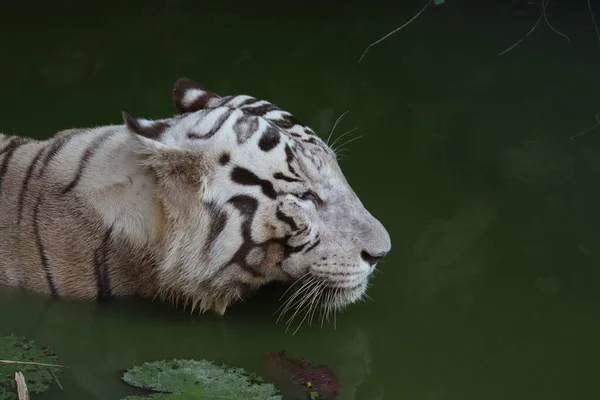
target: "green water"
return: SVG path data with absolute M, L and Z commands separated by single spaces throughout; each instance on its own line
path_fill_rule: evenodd
M 267 290 L 223 316 L 192 316 L 156 303 L 133 298 L 104 304 L 51 301 L 0 289 L 0 334 L 15 332 L 52 347 L 70 369 L 61 377 L 64 393 L 56 387 L 36 399 L 118 399 L 135 391 L 120 381 L 118 372 L 136 363 L 171 357 L 207 358 L 257 370 L 266 352 L 283 350 L 332 367 L 342 381 L 341 399 L 369 400 L 392 399 L 573 399 L 599 397 L 600 316 L 599 221 L 600 129 L 569 139 L 595 124 L 600 90 L 600 47 L 585 1 L 552 1 L 547 12 L 551 24 L 571 37 L 571 45 L 541 22 L 535 32 L 505 56 L 496 56 L 530 29 L 541 9 L 537 6 L 516 6 L 507 0 L 487 2 L 452 0 L 428 10 L 406 29 L 371 49 L 360 64 L 356 62 L 367 45 L 410 18 L 423 2 L 239 2 L 147 1 L 45 2 L 7 3 L 0 14 L 0 87 L 1 131 L 41 137 L 69 127 L 119 123 L 122 109 L 150 119 L 173 114 L 170 94 L 174 81 L 181 76 L 192 78 L 223 94 L 248 93 L 280 104 L 325 136 L 341 113 L 351 110 L 336 131 L 337 135 L 358 126 L 352 136 L 367 135 L 351 143 L 341 167 L 367 207 L 388 227 L 394 248 L 374 279 L 368 300 L 337 316 L 336 324 L 305 326 L 294 336 L 274 320 L 278 294 Z M 600 3 L 591 2 L 600 16 Z

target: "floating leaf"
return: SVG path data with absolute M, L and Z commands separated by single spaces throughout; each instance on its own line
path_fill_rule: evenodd
M 149 396 L 130 396 L 125 400 L 138 400 L 142 399 L 157 400 L 210 399 L 233 400 L 279 400 L 283 398 L 271 383 L 264 383 L 261 378 L 241 368 L 216 365 L 212 362 L 204 360 L 183 360 L 175 359 L 158 361 L 135 366 L 125 372 L 122 379 L 130 385 L 161 393 L 156 393 Z
M 52 354 L 48 348 L 40 348 L 32 341 L 12 335 L 8 336 L 0 336 L 0 400 L 17 400 L 17 393 L 15 379 L 15 373 L 19 371 L 24 375 L 29 392 L 36 394 L 43 392 L 48 389 L 50 385 L 55 379 L 51 371 L 57 372 L 61 367 L 52 367 L 46 365 L 56 365 L 58 360 L 57 356 Z

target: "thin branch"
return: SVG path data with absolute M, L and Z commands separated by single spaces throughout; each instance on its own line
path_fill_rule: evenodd
M 573 140 L 578 137 L 584 135 L 597 128 L 600 126 L 600 118 L 598 114 L 596 114 L 596 119 L 597 123 L 591 127 L 584 130 L 574 135 L 570 136 L 570 139 Z
M 517 46 L 536 29 L 542 19 L 544 18 L 545 14 L 545 6 L 547 6 L 550 0 L 547 0 L 545 4 L 544 5 L 543 0 L 542 0 L 543 6 L 544 7 L 542 12 L 537 21 L 533 26 L 524 36 L 511 46 L 496 55 L 500 56 L 504 54 L 505 54 Z
M 408 21 L 401 26 L 392 31 L 383 37 L 374 42 L 367 46 L 367 47 L 362 54 L 358 61 L 359 64 L 370 48 L 380 43 L 389 37 L 401 30 L 415 20 L 419 15 L 423 13 L 428 6 L 433 2 L 433 0 L 429 0 L 425 6 L 415 15 Z
M 546 8 L 547 8 L 545 3 L 542 0 L 543 15 L 546 23 L 549 28 L 559 35 L 565 37 L 568 42 L 571 43 L 569 36 L 559 31 L 552 26 L 547 17 Z
M 22 361 L 6 360 L 0 360 L 0 363 L 6 364 L 10 364 L 31 365 L 42 366 L 51 367 L 55 367 L 66 368 L 66 366 L 54 364 L 49 364 L 33 362 Z
M 56 383 L 62 392 L 63 391 L 64 391 L 63 387 L 57 377 L 55 373 L 49 368 L 47 368 L 47 369 L 53 377 Z
M 593 11 L 591 5 L 591 1 L 589 0 L 587 2 L 589 11 L 594 25 L 595 29 L 599 42 L 600 42 L 600 32 L 594 16 Z

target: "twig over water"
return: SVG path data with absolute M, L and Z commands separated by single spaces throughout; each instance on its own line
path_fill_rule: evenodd
M 593 11 L 591 5 L 591 1 L 589 0 L 587 2 L 589 11 L 593 22 L 594 26 L 599 42 L 600 42 L 600 32 L 594 16 Z
M 52 367 L 56 367 L 65 368 L 66 366 L 55 364 L 50 364 L 34 362 L 21 361 L 7 360 L 0 360 L 0 363 L 7 364 L 13 364 L 32 365 L 41 366 Z
M 517 46 L 536 29 L 540 22 L 545 16 L 545 9 L 548 4 L 550 0 L 545 0 L 547 1 L 542 0 L 543 11 L 536 22 L 533 26 L 524 36 L 511 46 L 497 54 L 499 56 L 505 54 Z
M 367 47 L 362 54 L 358 61 L 359 64 L 370 48 L 380 43 L 386 39 L 404 28 L 416 19 L 419 15 L 423 13 L 427 7 L 431 4 L 433 0 L 429 0 L 421 10 L 408 21 L 401 26 L 395 29 L 381 38 L 367 46 Z
M 591 127 L 580 132 L 574 135 L 570 136 L 570 139 L 573 140 L 578 137 L 584 135 L 597 128 L 600 126 L 600 118 L 598 114 L 596 114 L 596 119 L 597 123 Z

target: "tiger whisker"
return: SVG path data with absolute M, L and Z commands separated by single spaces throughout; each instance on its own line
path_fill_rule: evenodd
M 343 160 L 348 159 L 349 154 L 347 152 L 347 149 L 345 149 L 346 152 L 342 153 L 336 153 L 336 159 L 339 160 Z
M 281 312 L 280 316 L 277 321 L 287 313 L 289 309 L 294 307 L 294 303 L 302 301 L 303 297 L 301 296 L 303 292 L 309 292 L 312 288 L 313 285 L 317 282 L 316 278 L 311 276 L 303 285 L 298 291 L 297 291 L 286 301 L 284 309 Z
M 297 327 L 292 334 L 294 336 L 301 327 L 304 322 L 309 314 L 310 314 L 310 307 L 307 312 L 304 315 L 304 316 Z
M 334 307 L 333 312 L 334 318 L 333 316 L 334 322 L 334 330 L 338 329 L 337 328 L 337 318 L 336 320 L 337 312 L 337 307 Z
M 329 322 L 330 311 L 331 313 L 332 298 L 334 294 L 335 289 L 334 291 L 330 291 L 327 296 L 325 309 L 323 314 L 323 318 L 321 323 L 321 327 L 322 327 L 326 319 Z
M 310 290 L 307 290 L 305 294 L 301 299 L 296 302 L 296 312 L 298 312 L 302 310 L 304 304 L 312 298 L 314 292 L 319 289 L 320 283 L 318 280 L 315 280 L 311 286 Z M 292 320 L 293 316 L 292 317 L 288 322 Z
M 319 281 L 316 281 L 316 282 L 309 292 L 306 293 L 306 295 L 302 301 L 297 303 L 297 311 L 299 312 L 303 311 L 306 307 L 309 307 L 312 301 L 323 285 L 323 282 Z
M 323 308 L 319 306 L 322 304 L 322 297 L 325 292 L 327 288 L 327 285 L 323 283 L 320 288 L 320 289 L 315 295 L 311 304 L 311 308 L 312 310 L 309 309 L 310 314 L 309 325 L 313 326 L 312 325 L 312 321 L 317 308 Z
M 346 153 L 350 150 L 346 148 L 347 149 L 340 149 L 337 151 L 336 152 L 336 156 L 344 156 L 348 154 Z
M 313 295 L 317 289 L 318 289 L 321 282 L 319 281 L 315 281 L 314 287 L 312 289 L 302 300 L 298 305 L 297 304 L 296 310 L 287 322 L 288 326 L 286 329 L 286 333 L 289 328 L 291 324 L 291 323 L 299 312 L 304 309 L 303 305 L 310 300 Z M 304 320 L 304 318 L 301 322 L 301 325 Z
M 345 132 L 336 138 L 332 144 L 328 146 L 335 152 L 335 150 L 333 150 L 337 142 L 343 137 L 349 134 L 358 129 L 358 127 L 355 127 Z
M 300 323 L 292 335 L 296 335 L 295 334 L 300 328 L 304 322 L 311 312 L 311 310 L 313 306 L 318 294 L 322 288 L 323 284 L 321 281 L 319 285 L 317 285 L 316 292 L 315 291 L 311 292 L 311 294 L 312 300 L 307 304 L 308 308 L 307 311 L 304 316 Z
M 319 318 L 321 322 L 320 326 L 323 327 L 325 318 L 325 313 L 327 305 L 328 293 L 325 297 L 325 299 L 321 304 L 319 312 Z
M 334 124 L 326 141 L 327 146 L 328 145 L 332 135 L 334 131 L 338 124 L 342 121 L 345 116 L 350 110 L 347 110 L 347 111 L 341 114 L 337 119 Z
M 310 273 L 310 272 L 311 271 L 307 272 L 303 275 L 297 279 L 286 289 L 284 293 L 280 296 L 279 301 L 288 293 L 288 291 L 292 289 L 294 285 L 295 285 L 299 282 Z
M 315 281 L 315 278 L 311 276 L 308 280 L 304 281 L 301 287 L 297 291 L 292 294 L 289 299 L 280 306 L 276 313 L 283 307 L 283 309 L 280 314 L 276 322 L 277 322 L 286 314 L 289 309 L 293 304 L 296 298 L 300 298 L 301 293 L 308 290 Z
M 338 149 L 342 148 L 341 147 L 350 143 L 365 136 L 367 134 L 364 134 L 357 137 L 350 139 L 338 146 Z
M 300 327 L 308 315 L 310 314 L 313 307 L 318 299 L 320 293 L 324 290 L 326 286 L 323 282 L 319 282 L 319 283 L 315 289 L 307 296 L 311 299 L 304 307 L 303 305 L 302 309 L 298 311 L 300 312 L 307 307 L 308 307 L 307 311 L 303 319 L 300 324 L 296 330 L 297 331 Z
M 279 321 L 285 314 L 294 300 L 299 294 L 299 292 L 303 290 L 306 285 L 308 285 L 308 281 L 304 281 L 301 287 L 296 291 L 287 299 L 280 306 L 275 312 L 274 315 L 279 314 L 279 315 L 276 322 L 280 322 Z
M 312 326 L 312 322 L 317 308 L 321 308 L 322 309 L 323 308 L 318 306 L 321 304 L 321 300 L 322 296 L 326 289 L 326 287 L 324 284 L 320 292 L 316 294 L 318 295 L 317 296 L 313 310 L 311 316 L 310 315 L 309 325 Z

